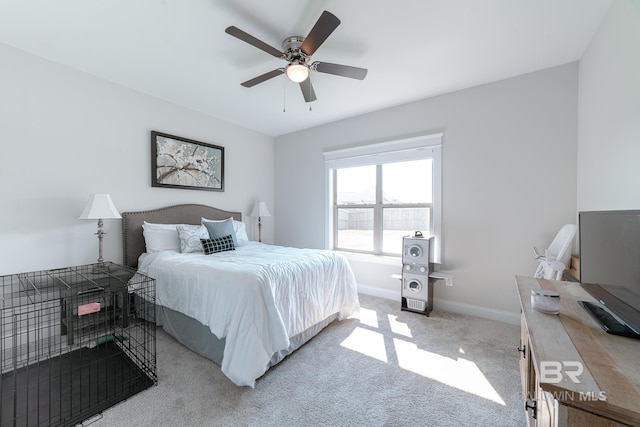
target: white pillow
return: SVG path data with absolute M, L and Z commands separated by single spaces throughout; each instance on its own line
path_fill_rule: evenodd
M 177 226 L 182 224 L 161 224 L 149 223 L 145 221 L 143 225 L 143 235 L 145 240 L 146 250 L 147 253 L 151 253 L 166 250 L 180 251 L 180 241 L 177 229 Z
M 206 227 L 202 225 L 191 225 L 183 224 L 176 227 L 178 233 L 180 245 L 180 252 L 185 253 L 204 252 L 202 243 L 200 239 L 209 239 L 209 233 Z
M 248 241 L 249 239 L 246 230 L 246 224 L 241 221 L 236 221 L 235 219 L 231 218 L 233 222 L 233 227 L 236 237 L 237 241 Z M 205 222 L 222 222 L 227 220 L 212 220 L 204 218 L 201 218 L 201 223 L 204 225 Z
M 235 234 L 236 232 L 236 237 L 238 241 L 248 241 L 249 239 L 246 230 L 246 226 L 244 222 L 234 220 L 233 222 L 234 228 Z

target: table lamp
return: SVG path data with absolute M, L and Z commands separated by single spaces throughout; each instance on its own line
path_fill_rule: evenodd
M 261 201 L 254 205 L 254 208 L 250 216 L 253 217 L 258 217 L 259 240 L 261 243 L 261 217 L 270 217 L 271 215 L 269 211 L 265 202 Z
M 106 233 L 103 227 L 103 219 L 116 219 L 121 218 L 121 216 L 114 205 L 109 194 L 90 194 L 87 204 L 80 216 L 79 219 L 97 219 L 98 230 L 95 234 L 98 236 L 99 242 L 99 249 L 98 266 L 104 266 L 103 251 L 103 238 Z

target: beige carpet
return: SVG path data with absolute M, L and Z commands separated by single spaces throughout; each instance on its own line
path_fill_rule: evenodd
M 340 322 L 335 322 L 257 381 L 255 389 L 236 386 L 223 375 L 217 365 L 198 356 L 178 343 L 161 329 L 157 330 L 157 349 L 158 385 L 142 392 L 104 412 L 101 419 L 86 421 L 96 427 L 119 426 L 416 426 L 525 426 L 518 366 L 519 327 L 487 320 L 435 311 L 429 317 L 399 310 L 399 302 L 360 294 L 362 310 L 359 316 Z

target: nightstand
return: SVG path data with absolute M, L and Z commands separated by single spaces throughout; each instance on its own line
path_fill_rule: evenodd
M 135 269 L 109 262 L 98 264 L 92 264 L 50 271 L 55 276 L 59 284 L 61 309 L 61 335 L 67 335 L 67 345 L 73 345 L 77 334 L 88 331 L 115 326 L 123 328 L 128 327 L 129 315 L 135 315 L 135 293 L 129 293 L 129 281 L 138 273 Z M 91 333 L 85 335 L 96 335 Z

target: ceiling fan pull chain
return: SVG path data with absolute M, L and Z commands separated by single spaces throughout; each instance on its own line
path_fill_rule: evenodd
M 286 86 L 287 85 L 283 84 L 283 113 L 286 112 Z

